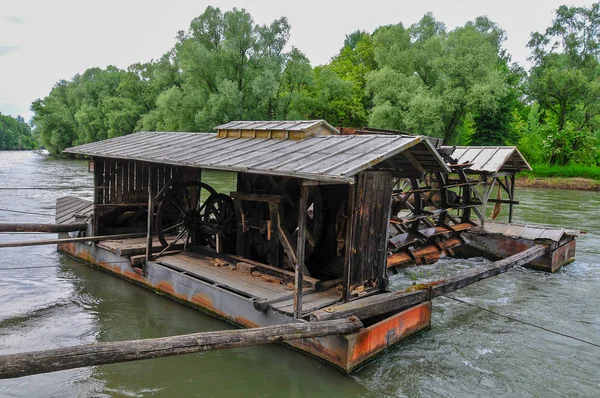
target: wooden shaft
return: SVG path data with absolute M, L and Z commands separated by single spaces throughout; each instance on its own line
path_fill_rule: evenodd
M 488 181 L 486 176 L 483 176 L 483 185 L 482 216 L 483 216 L 481 222 L 482 227 L 485 227 L 485 222 L 487 215 L 487 204 L 489 200 Z
M 93 242 L 108 240 L 115 240 L 131 238 L 136 238 L 146 236 L 142 233 L 138 233 L 136 234 L 108 235 L 104 236 L 83 237 L 73 238 L 55 239 L 45 240 L 27 241 L 9 242 L 4 242 L 0 243 L 0 248 L 21 247 L 30 246 L 59 244 L 63 243 L 86 242 L 90 241 Z
M 347 207 L 348 217 L 346 221 L 345 251 L 343 275 L 343 283 L 342 298 L 344 302 L 348 302 L 350 298 L 351 292 L 350 282 L 351 276 L 351 270 L 353 262 L 353 252 L 354 248 L 353 229 L 355 214 L 355 202 L 356 186 L 354 185 L 349 185 L 349 189 Z
M 54 233 L 63 232 L 84 231 L 88 228 L 86 223 L 58 224 L 50 224 L 28 223 L 0 223 L 0 233 L 11 232 L 43 232 Z
M 298 231 L 296 253 L 297 262 L 295 268 L 295 273 L 294 318 L 302 318 L 302 301 L 303 279 L 303 272 L 305 257 L 306 229 L 306 216 L 308 201 L 308 193 L 311 186 L 302 185 L 299 203 L 298 226 Z
M 326 309 L 316 311 L 311 314 L 311 320 L 321 321 L 325 320 L 346 318 L 350 314 L 362 320 L 385 313 L 402 310 L 462 288 L 479 281 L 505 272 L 515 267 L 527 264 L 548 252 L 550 247 L 542 245 L 536 245 L 524 251 L 485 266 L 479 267 L 460 273 L 456 276 L 429 284 L 431 290 L 420 290 L 409 292 L 386 293 L 364 298 L 357 301 L 330 307 Z
M 509 223 L 512 223 L 513 217 L 513 208 L 514 204 L 519 204 L 519 202 L 518 201 L 514 201 L 515 179 L 515 174 L 511 174 L 510 177 L 510 184 L 509 201 L 510 199 L 509 208 Z
M 148 167 L 148 206 L 147 223 L 146 246 L 146 260 L 143 265 L 143 272 L 144 276 L 147 276 L 147 263 L 151 260 L 152 256 L 152 232 L 153 214 L 154 210 L 153 205 L 153 178 L 153 170 L 151 164 Z
M 74 368 L 155 358 L 213 350 L 232 348 L 307 338 L 354 333 L 364 326 L 357 318 L 351 318 L 321 322 L 303 322 L 249 329 L 208 332 L 141 340 L 100 343 L 33 352 L 4 355 L 0 356 L 0 379 L 13 378 Z

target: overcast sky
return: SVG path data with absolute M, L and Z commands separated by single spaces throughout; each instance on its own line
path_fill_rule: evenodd
M 187 29 L 191 20 L 202 13 L 208 5 L 218 6 L 224 12 L 234 7 L 245 8 L 254 18 L 255 22 L 263 24 L 286 15 L 292 28 L 290 43 L 304 52 L 314 65 L 324 64 L 339 51 L 346 34 L 358 29 L 371 32 L 380 25 L 403 23 L 407 26 L 418 21 L 429 10 L 451 30 L 480 15 L 487 15 L 507 32 L 508 38 L 505 46 L 515 61 L 525 65 L 529 53 L 526 47 L 531 32 L 544 30 L 552 20 L 554 11 L 561 4 L 590 6 L 592 1 L 568 0 L 455 0 L 389 1 L 381 0 L 349 1 L 303 0 L 290 2 L 279 0 L 222 0 L 216 1 L 194 0 L 107 0 L 99 1 L 77 0 L 0 0 L 0 113 L 16 116 L 20 114 L 28 120 L 32 115 L 29 109 L 31 102 L 47 95 L 58 80 L 67 79 L 91 67 L 113 65 L 122 68 L 136 62 L 143 62 L 159 57 L 173 46 L 177 31 Z

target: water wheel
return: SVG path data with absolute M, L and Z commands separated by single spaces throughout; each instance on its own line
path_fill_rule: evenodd
M 236 224 L 234 206 L 232 199 L 228 196 L 224 194 L 214 194 L 209 197 L 205 203 L 203 216 L 202 220 L 204 224 L 214 228 L 217 232 L 207 235 L 208 242 L 211 247 L 216 248 L 216 238 L 218 233 L 224 239 L 228 241 L 234 240 L 236 236 Z
M 173 185 L 160 202 L 157 208 L 155 224 L 156 232 L 163 248 L 172 246 L 179 241 L 186 242 L 195 235 L 201 235 L 204 242 L 216 247 L 216 234 L 224 234 L 229 238 L 235 235 L 235 225 L 233 205 L 231 200 L 227 195 L 219 194 L 209 185 L 201 182 L 195 181 L 191 182 L 183 182 Z

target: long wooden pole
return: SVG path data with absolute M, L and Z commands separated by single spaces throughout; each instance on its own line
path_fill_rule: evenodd
M 87 229 L 87 223 L 58 224 L 23 223 L 0 223 L 0 233 L 23 232 L 40 232 L 55 233 L 64 232 L 83 231 Z
M 4 242 L 0 243 L 0 248 L 23 247 L 27 246 L 48 245 L 59 244 L 63 243 L 84 242 L 95 242 L 109 240 L 115 240 L 131 238 L 138 238 L 146 235 L 143 233 L 134 233 L 130 234 L 110 235 L 101 236 L 83 237 L 74 238 L 54 239 L 46 240 L 24 241 Z
M 19 353 L 0 356 L 0 379 L 13 378 L 74 368 L 163 357 L 211 350 L 233 348 L 291 340 L 353 333 L 364 326 L 356 317 L 322 322 L 303 322 L 249 329 L 208 332 L 141 340 L 100 343 L 33 352 Z
M 515 267 L 525 265 L 548 252 L 549 247 L 542 245 L 535 245 L 527 250 L 485 266 L 479 267 L 460 273 L 453 277 L 430 284 L 430 289 L 407 292 L 384 293 L 348 303 L 339 305 L 316 311 L 311 314 L 311 320 L 320 321 L 332 319 L 340 319 L 352 315 L 362 319 L 366 319 L 383 313 L 402 310 L 462 288 L 479 281 L 505 272 Z

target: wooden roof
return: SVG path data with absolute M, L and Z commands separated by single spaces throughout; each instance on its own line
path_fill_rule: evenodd
M 364 170 L 381 166 L 409 172 L 428 170 L 435 171 L 449 171 L 447 165 L 430 143 L 422 137 L 371 135 L 349 136 L 333 135 L 309 137 L 303 140 L 282 140 L 259 138 L 219 138 L 213 133 L 142 132 L 65 149 L 65 153 L 117 159 L 132 160 L 219 170 L 295 177 L 323 181 L 353 183 L 354 175 Z

